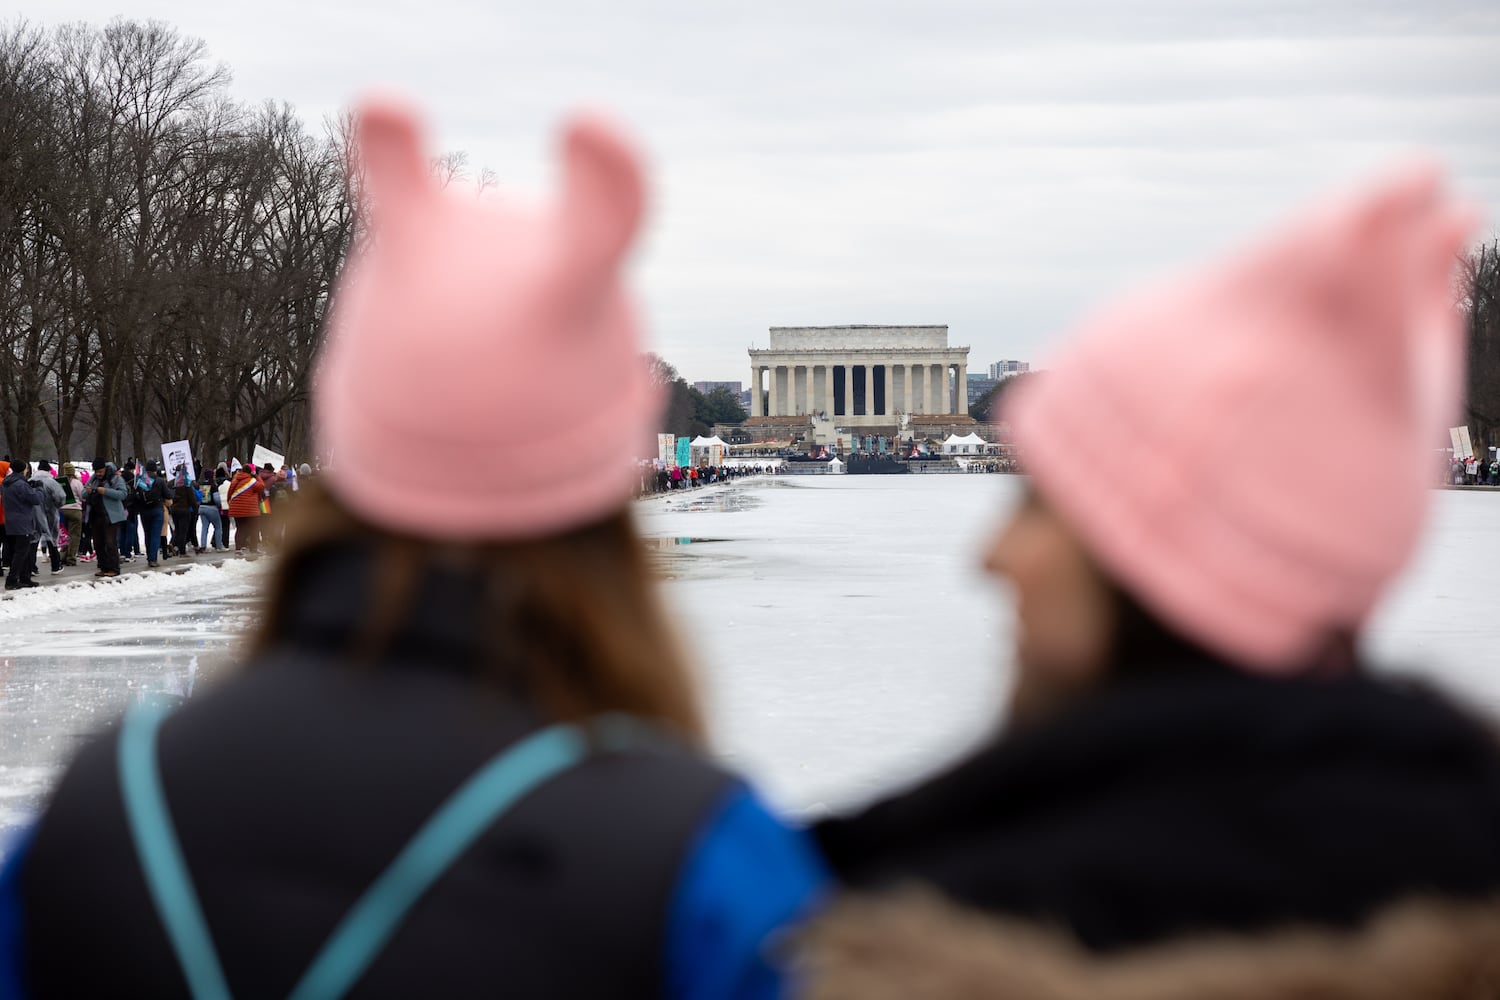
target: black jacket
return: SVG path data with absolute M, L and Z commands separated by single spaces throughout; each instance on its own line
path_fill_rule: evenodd
M 138 477 L 135 487 L 137 493 L 140 508 L 143 512 L 161 508 L 164 502 L 172 498 L 172 494 L 163 477 L 157 476 L 152 479 L 149 487 L 142 486 Z
M 237 997 L 285 996 L 339 920 L 443 801 L 487 760 L 539 724 L 538 714 L 523 701 L 474 677 L 476 659 L 488 646 L 476 580 L 437 572 L 414 588 L 420 603 L 398 634 L 390 662 L 349 666 L 342 655 L 366 614 L 375 567 L 365 555 L 345 552 L 300 574 L 298 610 L 281 646 L 165 721 L 159 755 L 165 795 L 231 989 Z M 665 745 L 593 758 L 538 788 L 484 834 L 426 894 L 350 997 L 640 997 L 664 994 L 664 926 L 680 864 L 704 819 L 732 786 L 728 778 L 687 749 Z M 147 892 L 129 836 L 118 787 L 114 733 L 88 746 L 70 768 L 40 824 L 22 876 L 28 973 L 37 997 L 185 996 L 185 987 Z
M 1253 931 L 1294 922 L 1350 927 L 1385 904 L 1416 896 L 1475 899 L 1500 890 L 1500 755 L 1489 732 L 1433 695 L 1357 676 L 1338 680 L 1260 679 L 1204 663 L 1172 674 L 1117 683 L 1054 721 L 1004 737 L 945 775 L 852 817 L 824 822 L 816 834 L 837 871 L 854 886 L 873 888 L 911 879 L 927 881 L 968 905 L 1064 926 L 1095 950 L 1126 948 L 1203 930 Z
M 7 474 L 0 483 L 0 501 L 5 505 L 5 533 L 24 537 L 37 534 L 34 508 L 42 504 L 41 491 L 16 471 Z
M 180 517 L 186 515 L 196 516 L 200 505 L 197 492 L 191 485 L 182 485 L 174 488 L 172 495 L 173 506 L 172 512 L 175 517 Z

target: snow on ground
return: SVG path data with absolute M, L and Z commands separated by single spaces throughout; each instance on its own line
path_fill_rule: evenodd
M 264 566 L 243 561 L 228 561 L 221 567 L 200 565 L 176 572 L 128 573 L 108 581 L 95 578 L 90 574 L 65 583 L 10 595 L 0 603 L 0 642 L 24 637 L 23 625 L 9 625 L 52 618 L 74 621 L 85 618 L 91 609 L 106 608 L 124 603 L 137 604 L 143 601 L 169 600 L 175 596 L 196 594 L 208 590 L 215 594 L 238 585 L 252 587 L 264 570 Z
M 1008 673 L 1011 621 L 1005 595 L 977 570 L 982 546 L 1021 491 L 1021 480 L 1004 476 L 818 477 L 761 478 L 642 502 L 636 517 L 666 578 L 666 595 L 701 677 L 717 753 L 757 781 L 776 805 L 800 816 L 852 805 L 942 765 L 997 726 Z M 182 698 L 227 671 L 236 637 L 252 619 L 266 564 L 231 562 L 220 568 L 196 567 L 180 575 L 143 575 L 96 587 L 83 583 L 22 594 L 0 604 L 0 832 L 24 821 L 43 801 L 61 766 L 87 735 L 106 727 L 133 698 Z M 1417 564 L 1373 624 L 1371 648 L 1380 661 L 1430 677 L 1500 714 L 1500 672 L 1495 671 L 1500 583 L 1500 494 L 1435 493 L 1436 528 Z

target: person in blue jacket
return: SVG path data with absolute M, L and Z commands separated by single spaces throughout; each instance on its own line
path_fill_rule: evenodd
M 357 134 L 373 234 L 339 289 L 314 395 L 320 452 L 334 464 L 300 496 L 246 662 L 227 682 L 168 715 L 141 704 L 82 750 L 0 876 L 0 997 L 645 997 L 768 1000 L 786 991 L 778 943 L 820 898 L 826 875 L 805 837 L 780 823 L 745 784 L 709 761 L 697 701 L 629 512 L 637 444 L 653 430 L 657 409 L 618 272 L 641 213 L 643 185 L 631 147 L 603 122 L 580 118 L 564 134 L 564 194 L 557 206 L 530 212 L 446 194 L 429 178 L 418 118 L 396 103 L 372 102 L 361 110 Z M 384 475 L 390 454 L 465 468 L 464 488 L 444 494 Z M 562 377 L 589 386 L 583 418 L 577 396 L 559 393 Z M 561 455 L 580 476 L 554 474 Z

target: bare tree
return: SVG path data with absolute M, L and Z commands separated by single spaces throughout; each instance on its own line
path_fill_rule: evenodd
M 1500 444 L 1500 240 L 1493 240 L 1478 247 L 1464 258 L 1461 276 L 1461 307 L 1466 315 L 1468 352 L 1466 411 L 1474 442 L 1485 445 Z
M 89 433 L 96 454 L 145 453 L 159 441 L 189 437 L 210 452 L 248 454 L 255 442 L 302 455 L 310 452 L 310 382 L 336 276 L 361 232 L 356 209 L 360 180 L 351 170 L 352 122 L 347 114 L 326 122 L 322 134 L 311 133 L 288 105 L 244 106 L 227 98 L 228 71 L 210 61 L 203 44 L 162 23 L 118 20 L 102 28 L 74 24 L 46 31 L 20 21 L 0 31 L 0 383 L 0 431 L 9 450 L 28 453 L 45 433 L 60 457 Z M 467 157 L 456 153 L 445 159 L 451 176 L 461 176 Z

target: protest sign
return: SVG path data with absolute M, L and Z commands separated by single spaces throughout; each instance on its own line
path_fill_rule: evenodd
M 285 463 L 284 456 L 273 452 L 260 445 L 256 445 L 252 457 L 252 462 L 258 469 L 268 467 L 279 470 Z
M 179 466 L 185 466 L 187 470 L 187 478 L 196 482 L 197 476 L 191 453 L 190 442 L 186 440 L 179 441 L 163 444 L 161 448 L 164 475 L 169 478 L 174 478 Z

